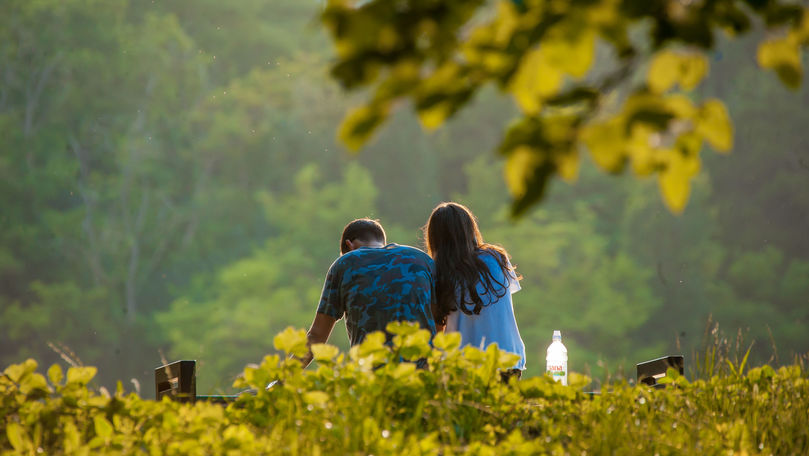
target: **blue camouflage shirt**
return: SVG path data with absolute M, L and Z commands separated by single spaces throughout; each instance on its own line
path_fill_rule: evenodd
M 367 334 L 376 331 L 384 331 L 387 324 L 393 321 L 408 321 L 418 323 L 423 329 L 427 329 L 434 335 L 436 330 L 431 311 L 431 305 L 434 300 L 434 287 L 435 267 L 431 258 L 421 250 L 407 246 L 389 244 L 381 248 L 363 247 L 342 255 L 333 263 L 328 272 L 317 311 L 339 320 L 345 316 L 348 335 L 351 346 L 361 343 Z

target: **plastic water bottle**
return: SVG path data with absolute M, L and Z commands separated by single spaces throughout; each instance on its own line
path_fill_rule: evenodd
M 567 367 L 568 356 L 566 347 L 561 343 L 561 333 L 559 330 L 555 330 L 553 334 L 553 343 L 547 348 L 546 365 L 546 371 L 550 373 L 555 381 L 561 381 L 563 385 L 567 385 L 568 374 Z

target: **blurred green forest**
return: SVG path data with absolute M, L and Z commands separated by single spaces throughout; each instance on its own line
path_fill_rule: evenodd
M 327 75 L 333 49 L 317 21 L 320 2 L 309 0 L 178 0 L 166 3 L 141 0 L 5 0 L 0 6 L 0 362 L 5 366 L 32 356 L 45 366 L 60 359 L 98 366 L 102 384 L 119 380 L 151 397 L 153 369 L 165 360 L 197 359 L 199 392 L 226 391 L 243 366 L 272 351 L 272 337 L 286 326 L 309 327 L 327 268 L 337 258 L 339 232 L 350 218 L 379 217 L 393 242 L 421 246 L 420 228 L 436 203 L 452 199 L 468 204 L 478 217 L 485 239 L 506 246 L 524 279 L 514 307 L 528 353 L 528 375 L 541 373 L 552 330 L 561 329 L 573 370 L 599 377 L 609 371 L 634 376 L 634 363 L 670 353 L 685 353 L 687 365 L 710 331 L 754 343 L 751 355 L 756 362 L 784 363 L 809 350 L 809 90 L 805 75 L 801 91 L 787 91 L 774 74 L 762 72 L 755 64 L 756 36 L 721 44 L 711 56 L 711 73 L 697 93 L 724 99 L 736 128 L 732 155 L 703 154 L 704 164 L 685 212 L 673 216 L 663 204 L 655 181 L 605 175 L 586 162 L 575 185 L 554 180 L 542 205 L 513 223 L 501 163 L 491 153 L 517 108 L 493 89 L 484 92 L 444 128 L 426 135 L 414 115 L 401 109 L 358 157 L 348 154 L 334 139 L 338 124 L 359 95 L 346 96 Z M 347 339 L 339 325 L 330 342 L 346 347 Z

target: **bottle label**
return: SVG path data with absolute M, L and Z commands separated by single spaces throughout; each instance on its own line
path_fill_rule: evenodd
M 551 373 L 553 377 L 564 377 L 566 374 L 564 366 L 560 365 L 548 365 L 547 367 L 547 371 Z

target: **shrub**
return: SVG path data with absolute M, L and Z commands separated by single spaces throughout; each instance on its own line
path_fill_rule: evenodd
M 501 383 L 497 370 L 514 364 L 514 356 L 491 346 L 485 351 L 467 347 L 460 350 L 458 334 L 438 335 L 430 346 L 429 334 L 410 325 L 392 325 L 387 329 L 395 335 L 389 348 L 382 333 L 369 335 L 365 342 L 344 354 L 329 344 L 311 347 L 318 365 L 305 371 L 292 356 L 306 353 L 306 333 L 287 328 L 273 342 L 286 356 L 268 355 L 258 367 L 248 367 L 234 386 L 253 389 L 255 394 L 243 394 L 228 407 L 204 402 L 186 404 L 163 400 L 159 402 L 124 393 L 120 385 L 114 394 L 87 387 L 96 372 L 93 367 L 71 367 L 65 374 L 58 365 L 51 366 L 46 377 L 37 372 L 37 363 L 32 360 L 6 368 L 0 380 L 0 414 L 5 432 L 0 433 L 0 454 L 88 454 L 92 453 L 209 454 L 238 453 L 261 454 L 627 454 L 735 453 L 802 454 L 809 452 L 809 382 L 803 366 L 795 365 L 777 369 L 765 366 L 691 382 L 671 371 L 669 387 L 661 391 L 617 382 L 608 391 L 594 395 L 580 391 L 590 380 L 572 372 L 569 387 L 542 376 Z M 428 368 L 417 368 L 419 359 L 426 360 Z M 264 386 L 275 379 L 277 383 L 267 390 Z

